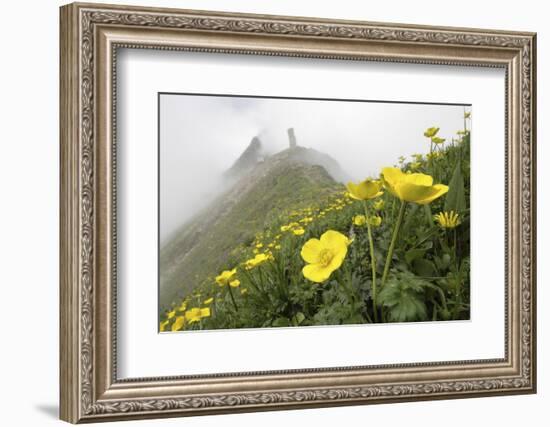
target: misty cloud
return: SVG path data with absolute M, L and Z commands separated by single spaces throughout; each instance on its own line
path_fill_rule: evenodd
M 163 94 L 160 99 L 160 234 L 162 244 L 179 227 L 207 205 L 212 198 L 223 188 L 222 173 L 227 170 L 246 148 L 254 136 L 259 136 L 266 154 L 272 154 L 288 147 L 287 128 L 294 127 L 298 145 L 314 148 L 333 157 L 347 174 L 357 181 L 371 175 L 377 176 L 381 167 L 395 164 L 399 156 L 429 152 L 429 142 L 423 135 L 424 129 L 435 125 L 441 128 L 440 135 L 450 140 L 463 125 L 463 106 L 399 104 L 368 102 L 301 100 Z

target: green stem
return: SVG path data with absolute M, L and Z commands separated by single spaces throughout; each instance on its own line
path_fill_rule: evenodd
M 421 245 L 431 238 L 438 231 L 440 231 L 435 227 L 431 229 L 425 237 L 410 247 L 409 250 L 412 249 L 414 249 Z
M 233 294 L 232 288 L 228 283 L 227 287 L 228 286 L 230 296 L 236 312 L 238 312 L 238 308 Z
M 388 252 L 381 281 L 381 288 L 383 287 L 386 281 L 390 266 L 398 234 L 404 215 L 406 205 L 406 201 L 401 201 L 401 204 L 398 216 L 397 221 L 394 228 L 392 238 Z
M 257 292 L 261 294 L 265 294 L 264 290 L 259 288 L 259 286 L 255 283 L 253 278 L 252 273 L 250 273 L 244 269 L 241 272 L 241 273 L 247 280 L 250 286 Z
M 368 235 L 369 243 L 369 247 L 371 260 L 372 282 L 372 296 L 373 306 L 374 320 L 376 324 L 378 321 L 377 295 L 376 280 L 376 263 L 374 251 L 374 247 L 372 235 L 371 226 L 369 222 L 369 215 L 368 206 L 366 201 L 364 201 L 364 208 L 367 226 Z
M 430 157 L 428 162 L 428 166 L 430 169 L 430 174 L 434 175 L 433 174 L 433 164 L 432 166 L 433 160 L 433 150 L 434 142 L 433 144 L 431 137 L 430 140 Z
M 440 297 L 442 304 L 444 310 L 447 310 L 447 303 L 445 295 L 442 289 L 439 287 L 430 283 L 426 283 L 425 286 L 429 287 L 434 290 L 437 291 Z
M 453 257 L 453 261 L 455 272 L 455 305 L 453 311 L 453 320 L 457 319 L 461 304 L 462 303 L 461 298 L 461 292 L 460 268 L 458 264 L 457 256 L 456 251 L 457 239 L 456 228 L 453 230 L 454 234 Z
M 348 283 L 346 277 L 342 274 L 338 274 L 337 279 L 338 283 L 343 287 L 351 303 L 352 312 L 355 313 L 356 309 L 356 302 L 358 298 L 351 286 L 351 283 Z M 347 271 L 347 267 L 345 265 L 344 269 Z

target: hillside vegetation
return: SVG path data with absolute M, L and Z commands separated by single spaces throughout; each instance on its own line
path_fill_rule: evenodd
M 345 186 L 334 181 L 323 167 L 303 163 L 287 152 L 257 168 L 219 201 L 218 206 L 202 216 L 165 249 L 161 259 L 172 272 L 174 297 L 159 319 L 161 331 L 205 329 L 272 327 L 468 319 L 470 315 L 470 227 L 469 223 L 470 155 L 470 133 L 466 127 L 448 141 L 439 135 L 436 126 L 425 131 L 429 154 L 398 158 L 397 164 L 382 169 L 379 176 Z M 187 252 L 186 256 L 178 261 L 178 254 Z
M 188 292 L 217 272 L 222 266 L 238 261 L 243 249 L 249 246 L 259 232 L 275 228 L 284 221 L 289 212 L 306 206 L 319 205 L 331 194 L 344 188 L 335 182 L 322 166 L 308 164 L 297 159 L 303 155 L 304 148 L 295 148 L 281 153 L 261 164 L 251 173 L 247 174 L 227 193 L 216 200 L 190 223 L 185 225 L 161 251 L 160 261 L 161 275 L 161 308 L 167 308 L 174 299 Z

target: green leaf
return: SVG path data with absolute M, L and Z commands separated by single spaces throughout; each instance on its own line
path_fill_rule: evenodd
M 421 258 L 423 258 L 426 252 L 426 249 L 420 248 L 416 248 L 418 249 L 412 249 L 408 250 L 405 254 L 405 259 L 407 263 L 407 264 L 411 265 L 414 260 Z
M 279 317 L 272 322 L 272 326 L 275 327 L 283 327 L 290 326 L 291 324 L 289 319 L 284 317 Z
M 405 220 L 401 228 L 400 233 L 401 236 L 405 236 L 409 234 L 409 229 L 410 229 L 415 218 L 415 214 L 419 207 L 417 204 L 410 204 Z
M 293 322 L 295 325 L 299 325 L 300 324 L 304 321 L 305 317 L 305 316 L 302 312 L 298 312 L 293 318 Z
M 424 285 L 428 283 L 408 272 L 403 272 L 390 276 L 390 277 L 378 295 L 378 300 L 379 304 L 387 307 L 389 320 L 395 322 L 417 321 L 427 319 L 427 309 L 424 300 Z
M 438 269 L 441 270 L 445 270 L 449 268 L 451 259 L 450 255 L 446 253 L 445 253 L 440 257 L 435 257 L 434 259 Z
M 464 179 L 461 171 L 461 167 L 460 162 L 457 162 L 451 180 L 449 184 L 449 190 L 447 194 L 445 199 L 445 203 L 444 207 L 445 211 L 454 211 L 458 213 L 466 210 L 466 200 L 464 183 Z
M 416 274 L 420 276 L 429 277 L 434 276 L 435 270 L 435 266 L 433 262 L 426 259 L 420 258 L 414 260 L 412 264 L 413 270 Z

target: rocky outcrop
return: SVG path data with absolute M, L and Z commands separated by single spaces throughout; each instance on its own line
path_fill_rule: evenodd
M 258 136 L 254 136 L 248 146 L 230 168 L 224 174 L 226 178 L 236 179 L 242 176 L 254 168 L 263 158 L 261 141 Z

